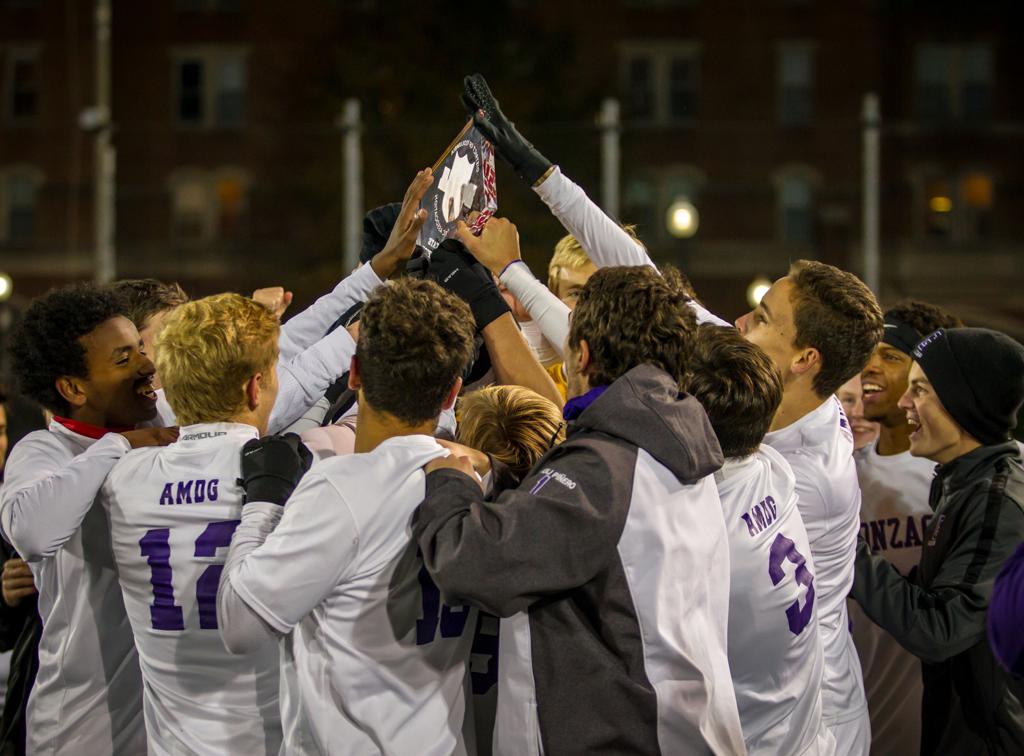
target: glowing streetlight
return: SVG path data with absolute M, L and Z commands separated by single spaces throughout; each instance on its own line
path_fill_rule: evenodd
M 13 282 L 10 276 L 4 273 L 0 273 L 0 302 L 8 300 L 12 294 L 13 290 Z
M 747 298 L 748 302 L 751 307 L 756 307 L 770 288 L 772 284 L 767 278 L 760 276 L 752 281 L 747 289 Z
M 699 213 L 693 204 L 687 200 L 680 198 L 671 204 L 666 215 L 666 223 L 669 233 L 678 238 L 689 238 L 695 234 L 699 226 Z

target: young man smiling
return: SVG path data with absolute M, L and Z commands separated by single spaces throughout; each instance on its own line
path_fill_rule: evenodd
M 1018 447 L 1009 437 L 1024 399 L 1024 347 L 1003 334 L 985 329 L 961 328 L 933 332 L 913 349 L 908 389 L 899 402 L 910 424 L 910 454 L 938 463 L 928 498 L 934 515 L 925 530 L 918 568 L 905 577 L 886 558 L 874 552 L 863 538 L 859 543 L 852 595 L 871 618 L 921 661 L 923 674 L 922 733 L 921 754 L 1016 754 L 1024 752 L 1024 720 L 1019 689 L 995 660 L 986 639 L 986 615 L 994 581 L 1002 564 L 1024 537 L 1024 472 Z
M 879 438 L 854 455 L 862 494 L 860 518 L 862 535 L 876 552 L 885 557 L 903 574 L 907 576 L 920 560 L 923 533 L 933 513 L 927 498 L 935 467 L 926 457 L 911 455 L 909 437 L 912 430 L 905 411 L 897 404 L 907 388 L 912 361 L 911 353 L 921 337 L 938 329 L 963 326 L 960 320 L 936 306 L 913 300 L 899 304 L 885 312 L 885 331 L 882 341 L 876 346 L 860 377 L 864 391 L 863 416 L 880 424 Z M 853 635 L 863 671 L 871 723 L 873 756 L 899 756 L 920 751 L 921 664 L 891 636 L 867 618 L 856 602 L 850 602 Z
M 75 754 L 142 753 L 145 748 L 138 661 L 109 553 L 109 536 L 102 510 L 92 502 L 112 466 L 132 448 L 168 443 L 176 437 L 176 429 L 134 429 L 137 424 L 154 418 L 157 400 L 152 386 L 153 364 L 143 350 L 137 329 L 122 313 L 121 303 L 113 294 L 85 285 L 54 291 L 32 303 L 11 338 L 12 365 L 22 392 L 55 414 L 48 430 L 30 433 L 15 446 L 7 463 L 0 505 L 2 532 L 30 566 L 39 592 L 38 607 L 44 625 L 39 647 L 39 671 L 28 705 L 27 750 L 32 753 Z

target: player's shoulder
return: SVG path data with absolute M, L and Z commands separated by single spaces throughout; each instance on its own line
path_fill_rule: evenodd
M 119 460 L 114 465 L 109 476 L 110 479 L 122 479 L 126 477 L 133 479 L 138 476 L 143 475 L 155 465 L 157 459 L 166 451 L 167 447 L 151 446 L 132 449 Z
M 82 448 L 76 448 L 71 438 L 50 430 L 34 430 L 20 439 L 10 451 L 6 465 L 6 474 L 8 478 L 23 465 L 35 468 L 43 467 L 49 469 L 54 469 L 66 463 L 80 452 Z

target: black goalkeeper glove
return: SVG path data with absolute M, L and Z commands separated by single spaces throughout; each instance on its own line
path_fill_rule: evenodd
M 479 131 L 493 144 L 498 155 L 508 163 L 529 185 L 534 186 L 548 172 L 552 165 L 538 150 L 517 131 L 514 124 L 504 114 L 482 75 L 475 74 L 464 78 L 464 91 L 461 97 L 463 103 Z
M 245 492 L 245 501 L 270 502 L 282 506 L 292 493 L 304 474 L 312 465 L 313 455 L 296 434 L 288 433 L 283 435 L 274 435 L 248 441 L 243 447 L 241 455 L 241 484 Z
M 511 310 L 498 289 L 490 272 L 471 255 L 461 242 L 455 239 L 446 239 L 430 256 L 428 276 L 444 288 L 464 300 L 472 311 L 478 333 L 493 321 Z

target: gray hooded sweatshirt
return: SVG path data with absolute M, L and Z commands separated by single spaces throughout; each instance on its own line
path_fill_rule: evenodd
M 569 425 L 567 440 L 547 453 L 517 487 L 486 501 L 476 482 L 456 470 L 438 470 L 427 476 L 427 494 L 414 527 L 426 565 L 449 605 L 469 603 L 503 618 L 500 631 L 498 706 L 494 741 L 495 753 L 743 754 L 745 748 L 726 654 L 730 564 L 726 529 L 713 475 L 724 459 L 704 410 L 694 398 L 681 393 L 667 372 L 641 364 L 616 381 Z

